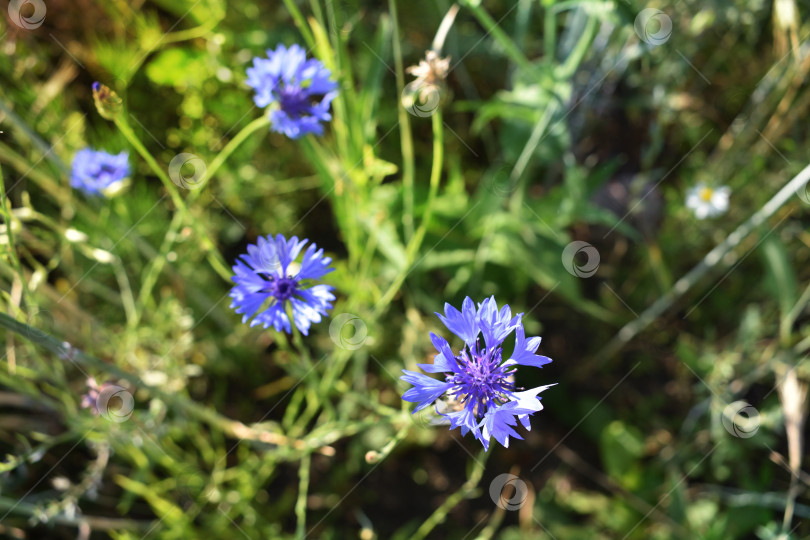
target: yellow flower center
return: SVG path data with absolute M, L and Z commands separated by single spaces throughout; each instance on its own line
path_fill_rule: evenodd
M 706 202 L 707 202 L 711 201 L 714 191 L 713 189 L 706 187 L 705 187 L 700 190 L 699 195 L 700 199 Z

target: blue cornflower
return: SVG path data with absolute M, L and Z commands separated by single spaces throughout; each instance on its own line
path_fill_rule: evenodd
M 286 309 L 288 302 L 292 308 L 293 321 L 300 332 L 307 336 L 311 323 L 318 323 L 335 298 L 331 291 L 335 288 L 324 284 L 310 285 L 308 281 L 318 279 L 335 269 L 330 266 L 331 258 L 323 256 L 323 251 L 313 243 L 306 250 L 300 264 L 295 261 L 308 240 L 299 240 L 294 236 L 288 240 L 282 234 L 275 236 L 259 237 L 256 245 L 249 244 L 247 248 L 248 253 L 241 256 L 233 267 L 235 274 L 232 278 L 236 284 L 230 292 L 232 300 L 231 307 L 238 313 L 244 314 L 242 322 L 246 322 L 255 315 L 249 325 L 253 326 L 261 324 L 265 328 L 272 326 L 278 331 L 292 332 L 289 318 Z
M 337 83 L 330 80 L 331 72 L 317 59 L 307 59 L 305 51 L 299 45 L 291 45 L 288 50 L 284 45 L 279 45 L 275 51 L 267 50 L 268 59 L 257 57 L 253 59 L 253 67 L 247 69 L 247 84 L 255 90 L 254 102 L 259 107 L 275 106 L 270 113 L 273 131 L 285 134 L 292 139 L 296 139 L 307 133 L 324 134 L 321 122 L 332 119 L 329 110 L 331 102 L 337 95 Z
M 449 304 L 445 303 L 445 315 L 437 314 L 446 327 L 466 343 L 457 356 L 445 339 L 431 332 L 430 337 L 437 351 L 433 364 L 417 364 L 426 373 L 445 373 L 445 380 L 441 381 L 416 372 L 404 370 L 401 379 L 413 385 L 402 397 L 406 401 L 418 403 L 414 413 L 428 406 L 443 396 L 458 405 L 455 411 L 447 414 L 439 413 L 450 421 L 450 430 L 460 426 L 463 436 L 471 431 L 487 450 L 492 437 L 507 448 L 510 437 L 523 439 L 513 428 L 519 420 L 527 430 L 531 428 L 528 416 L 543 409 L 538 394 L 554 384 L 518 391 L 514 383 L 515 365 L 540 367 L 551 362 L 550 358 L 534 354 L 541 342 L 540 336 L 526 339 L 520 313 L 512 319 L 510 306 L 506 305 L 499 311 L 494 297 L 485 299 L 477 308 L 468 296 L 463 303 L 461 312 Z M 514 351 L 507 361 L 503 359 L 502 342 L 514 331 L 516 337 Z M 483 345 L 479 342 L 479 334 L 483 334 Z
M 96 151 L 87 147 L 76 153 L 72 165 L 70 185 L 88 195 L 95 196 L 103 195 L 105 191 L 115 187 L 124 181 L 130 175 L 130 169 L 128 161 L 128 153 L 124 151 L 115 155 L 102 151 Z

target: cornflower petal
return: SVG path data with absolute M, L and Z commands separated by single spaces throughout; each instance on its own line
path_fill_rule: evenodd
M 403 394 L 403 400 L 419 404 L 413 412 L 418 412 L 431 404 L 449 389 L 452 387 L 452 383 L 444 383 L 420 373 L 403 370 L 404 375 L 400 378 L 414 386 Z
M 515 330 L 516 339 L 515 346 L 512 356 L 505 364 L 508 365 L 516 364 L 540 368 L 546 364 L 551 363 L 551 359 L 545 356 L 535 354 L 535 351 L 539 348 L 542 338 L 540 337 L 525 338 L 525 331 L 521 324 Z
M 260 237 L 255 244 L 248 245 L 247 252 L 238 259 L 233 267 L 235 285 L 229 293 L 232 299 L 231 307 L 238 313 L 243 314 L 243 323 L 250 321 L 250 326 L 261 325 L 265 328 L 273 327 L 277 331 L 293 332 L 286 306 L 291 306 L 292 321 L 302 334 L 307 335 L 312 324 L 319 323 L 332 307 L 331 303 L 335 298 L 332 293 L 333 287 L 325 284 L 310 284 L 311 280 L 322 276 L 332 271 L 330 258 L 323 256 L 323 252 L 313 244 L 306 251 L 298 273 L 292 274 L 293 263 L 309 240 L 295 237 L 287 239 L 281 234 L 275 236 Z
M 450 372 L 458 372 L 459 368 L 448 342 L 443 338 L 431 332 L 430 337 L 436 349 L 439 353 L 435 355 L 433 364 L 417 364 L 422 370 L 429 373 Z
M 445 317 L 438 313 L 436 314 L 447 328 L 457 336 L 463 340 L 468 347 L 472 347 L 479 333 L 479 328 L 476 319 L 476 311 L 474 303 L 471 298 L 466 297 L 462 305 L 462 311 L 460 312 L 454 307 L 448 303 L 445 303 Z
M 462 435 L 463 436 L 470 432 L 472 432 L 475 438 L 481 440 L 482 436 L 478 421 L 471 407 L 465 407 L 459 411 L 458 411 L 441 415 L 450 420 L 450 429 L 460 428 Z
M 417 364 L 425 373 L 444 373 L 444 382 L 419 373 L 405 370 L 401 379 L 413 385 L 403 396 L 404 401 L 419 402 L 415 412 L 443 397 L 460 408 L 450 412 L 439 414 L 450 421 L 450 429 L 460 428 L 462 435 L 472 432 L 487 450 L 492 437 L 506 448 L 510 438 L 523 438 L 513 429 L 520 423 L 527 429 L 531 428 L 529 416 L 544 409 L 538 394 L 553 385 L 549 385 L 517 391 L 514 384 L 515 365 L 539 367 L 552 361 L 548 358 L 535 354 L 541 340 L 538 336 L 526 339 L 521 320 L 522 314 L 512 317 L 508 304 L 499 310 L 494 297 L 486 298 L 477 308 L 470 297 L 464 299 L 461 312 L 449 304 L 445 304 L 445 315 L 437 314 L 448 329 L 464 341 L 464 346 L 457 355 L 444 338 L 431 332 L 430 337 L 437 352 L 432 364 Z M 501 345 L 513 330 L 516 335 L 516 345 L 511 358 L 504 362 Z M 479 333 L 484 335 L 484 346 L 479 343 Z
M 490 348 L 500 345 L 507 336 L 516 328 L 520 321 L 522 314 L 520 314 L 514 318 L 511 317 L 511 308 L 506 304 L 499 312 L 494 297 L 486 298 L 480 305 L 478 312 L 478 325 L 483 335 L 487 347 Z
M 255 90 L 254 101 L 258 107 L 273 107 L 269 112 L 271 123 L 271 130 L 284 134 L 292 139 L 296 139 L 308 133 L 323 135 L 323 127 L 322 123 L 331 119 L 329 110 L 331 102 L 337 94 L 338 85 L 331 79 L 331 73 L 318 59 L 307 59 L 305 50 L 295 43 L 288 48 L 281 44 L 274 50 L 266 50 L 267 58 L 254 58 L 252 67 L 247 69 L 247 85 Z
M 513 429 L 517 424 L 515 412 L 528 415 L 529 411 L 507 407 L 507 404 L 488 410 L 480 424 L 481 432 L 481 439 L 486 449 L 488 449 L 488 441 L 493 438 L 507 448 L 509 444 L 509 437 L 523 440 L 522 437 Z
M 315 245 L 310 245 L 305 252 L 298 275 L 299 279 L 318 279 L 330 272 L 335 270 L 329 266 L 333 260 L 328 257 L 323 257 L 323 249 L 317 249 Z

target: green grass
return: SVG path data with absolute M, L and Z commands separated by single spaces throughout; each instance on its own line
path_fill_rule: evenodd
M 7 18 L 0 29 L 0 170 L 3 182 L 0 231 L 3 346 L 0 379 L 0 537 L 37 538 L 480 538 L 810 538 L 804 431 L 810 370 L 810 241 L 806 184 L 808 76 L 806 5 L 790 16 L 763 2 L 614 3 L 595 1 L 462 1 L 442 46 L 451 66 L 437 110 L 425 117 L 408 113 L 400 98 L 413 77 L 405 71 L 424 57 L 452 5 L 448 2 L 108 0 L 78 5 L 51 0 L 41 26 L 25 30 Z M 479 443 L 409 410 L 398 375 L 435 355 L 428 332 L 451 337 L 434 314 L 444 305 L 492 295 L 524 315 L 527 334 L 544 336 L 540 351 L 555 361 L 544 369 L 519 371 L 518 385 L 531 387 L 554 382 L 523 440 L 482 453 Z M 334 259 L 335 308 L 305 337 L 248 327 L 229 307 L 231 264 L 259 235 L 280 234 L 311 238 Z M 299 43 L 331 69 L 341 88 L 325 136 L 292 140 L 272 132 L 243 80 L 252 58 L 279 44 Z M 70 161 L 85 146 L 130 153 L 133 173 L 124 191 L 108 198 L 88 198 L 69 187 Z M 729 212 L 700 221 L 683 205 L 687 189 L 700 182 L 732 188 Z M 101 416 L 80 407 L 88 376 L 118 385 L 135 409 Z M 672 23 L 672 34 L 650 47 L 633 26 L 643 9 L 655 7 Z M 183 152 L 199 157 L 206 170 L 192 190 L 172 180 L 168 165 Z M 122 98 L 119 112 L 101 116 L 90 91 L 93 80 L 107 85 Z M 588 242 L 598 255 L 598 269 L 588 278 L 584 256 L 563 260 L 572 241 Z M 497 498 L 503 473 L 518 477 L 517 495 L 507 504 Z M 759 413 L 758 425 L 728 422 L 741 401 Z

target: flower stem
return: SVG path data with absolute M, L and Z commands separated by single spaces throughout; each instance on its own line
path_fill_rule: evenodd
M 510 184 L 517 186 L 510 204 L 513 212 L 519 212 L 522 205 L 527 187 L 525 173 L 528 165 L 537 148 L 549 131 L 551 122 L 557 114 L 560 108 L 560 103 L 559 99 L 554 99 L 550 103 L 536 124 L 519 157 L 510 174 Z M 587 21 L 585 29 L 579 38 L 576 44 L 563 63 L 557 76 L 559 80 L 563 82 L 572 77 L 580 65 L 596 34 L 598 18 L 591 15 Z M 545 31 L 553 36 L 557 11 L 547 6 L 544 16 Z M 555 63 L 554 54 L 554 43 L 546 41 L 546 53 L 548 61 Z
M 138 319 L 150 298 L 151 292 L 168 260 L 168 254 L 171 250 L 172 246 L 177 240 L 178 234 L 182 221 L 182 216 L 177 212 L 173 217 L 156 256 L 152 258 L 149 264 L 144 272 L 137 300 L 138 311 Z
M 404 207 L 402 222 L 406 241 L 410 241 L 414 232 L 414 187 L 415 181 L 414 148 L 409 114 L 401 104 L 398 108 L 398 116 L 402 156 L 403 197 Z M 393 50 L 397 91 L 397 95 L 401 95 L 404 90 L 404 78 L 402 53 L 399 35 L 396 0 L 389 0 L 389 10 L 392 19 L 393 41 Z
M 527 186 L 525 186 L 525 171 L 532 157 L 543 138 L 552 119 L 556 114 L 559 106 L 557 101 L 552 101 L 545 110 L 542 116 L 535 125 L 510 174 L 510 184 L 516 186 L 515 192 L 510 202 L 512 212 L 517 213 L 521 211 L 525 193 Z
M 292 333 L 292 341 L 300 357 L 308 368 L 312 368 L 312 361 L 308 350 L 305 345 L 301 334 L 292 317 L 293 313 L 293 309 L 291 305 L 288 305 L 288 317 L 290 318 Z
M 312 32 L 307 24 L 305 19 L 295 2 L 295 0 L 284 0 L 284 3 L 291 15 L 303 37 L 309 50 L 315 47 L 315 40 Z
M 590 46 L 596 34 L 597 29 L 598 17 L 594 16 L 589 16 L 585 29 L 579 38 L 575 46 L 566 59 L 562 67 L 561 76 L 564 79 L 572 77 L 580 65 L 585 56 L 590 49 Z
M 117 115 L 113 121 L 122 134 L 141 156 L 153 172 L 161 181 L 171 197 L 175 206 L 193 228 L 197 229 L 197 233 L 200 238 L 203 250 L 209 262 L 215 271 L 226 281 L 230 281 L 231 273 L 206 231 L 200 226 L 201 221 L 194 219 L 183 199 L 178 192 L 177 187 L 172 181 L 165 170 L 160 167 L 154 158 L 135 134 L 127 122 L 123 115 Z
M 270 120 L 268 115 L 262 115 L 251 122 L 241 130 L 228 143 L 216 156 L 206 170 L 205 176 L 201 182 L 201 186 L 207 184 L 210 179 L 215 175 L 224 163 L 237 148 L 252 134 L 262 128 L 270 127 Z M 195 198 L 200 191 L 198 188 L 193 196 Z
M 525 70 L 529 70 L 533 67 L 522 51 L 509 36 L 489 14 L 475 2 L 468 0 L 461 2 L 466 8 L 470 10 L 484 28 L 488 35 L 492 35 L 495 40 L 503 49 L 506 54 L 516 65 Z
M 307 497 L 310 475 L 310 470 L 311 454 L 306 453 L 302 456 L 299 468 L 299 485 L 298 494 L 295 506 L 296 522 L 296 538 L 303 540 L 306 535 L 306 517 Z
M 0 202 L 2 205 L 2 211 L 5 222 L 7 241 L 7 251 L 13 266 L 19 277 L 22 287 L 23 295 L 24 299 L 29 297 L 28 285 L 26 281 L 21 262 L 17 254 L 13 231 L 13 216 L 9 208 L 5 186 L 3 178 L 2 170 L 0 167 Z
M 414 236 L 408 244 L 406 250 L 406 263 L 394 281 L 374 308 L 373 317 L 377 317 L 388 305 L 401 286 L 407 276 L 411 272 L 413 263 L 418 253 L 431 220 L 435 200 L 440 182 L 443 165 L 443 122 L 441 112 L 438 108 L 432 117 L 433 139 L 433 161 L 430 180 L 429 192 L 424 214 L 419 227 Z
M 557 22 L 556 18 L 557 12 L 552 9 L 546 2 L 543 6 L 543 11 L 544 33 L 543 37 L 544 47 L 544 53 L 546 61 L 554 62 L 556 54 L 556 28 Z
M 473 468 L 467 480 L 458 491 L 449 496 L 441 506 L 435 510 L 433 514 L 425 521 L 411 538 L 414 540 L 420 540 L 426 538 L 429 533 L 439 524 L 443 522 L 449 512 L 464 499 L 468 497 L 477 487 L 482 477 L 488 455 L 485 450 L 481 450 L 477 458 L 471 458 L 474 462 Z
M 117 366 L 103 361 L 88 354 L 66 342 L 61 342 L 54 337 L 17 320 L 5 313 L 0 312 L 0 326 L 30 341 L 64 360 L 102 371 L 135 387 L 143 389 L 153 396 L 224 433 L 228 436 L 237 439 L 251 440 L 276 445 L 281 449 L 305 453 L 313 451 L 326 454 L 334 454 L 334 449 L 323 447 L 317 443 L 313 444 L 301 439 L 294 439 L 281 434 L 258 429 L 246 425 L 242 422 L 225 417 L 181 393 L 165 391 L 157 387 L 144 383 L 138 375 L 123 370 Z
M 406 423 L 384 447 L 380 449 L 374 462 L 378 463 L 388 457 L 390 454 L 402 440 L 406 437 L 413 425 L 413 421 L 409 418 L 407 418 Z M 410 413 L 406 411 L 405 416 L 410 418 Z

